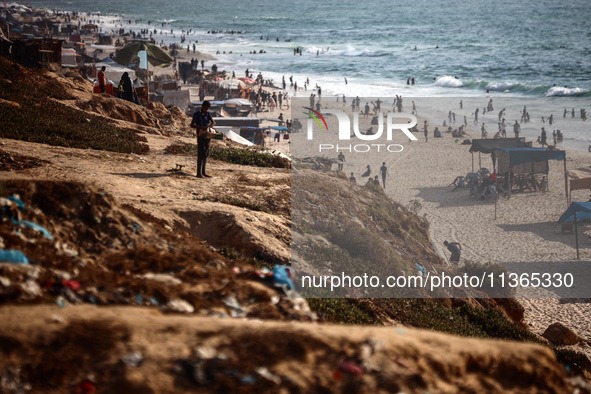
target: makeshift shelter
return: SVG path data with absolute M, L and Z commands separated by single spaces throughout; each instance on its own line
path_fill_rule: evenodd
M 77 54 L 75 50 L 73 49 L 69 49 L 66 48 L 62 49 L 61 54 L 62 67 L 75 67 L 77 66 L 77 62 L 76 58 Z
M 568 202 L 572 201 L 572 190 L 591 190 L 591 166 L 588 167 L 579 168 L 572 170 L 567 171 L 568 175 L 569 183 L 569 189 Z
M 566 166 L 566 156 L 565 151 L 559 150 L 547 150 L 544 148 L 494 148 L 492 152 L 493 163 L 498 159 L 498 165 L 497 174 L 503 174 L 507 173 L 509 194 L 511 193 L 512 181 L 514 176 L 519 176 L 525 179 L 530 177 L 535 188 L 534 176 L 537 174 L 548 174 L 548 160 L 563 160 L 565 177 L 566 197 L 568 200 L 568 184 Z
M 250 117 L 215 117 L 213 118 L 217 125 L 222 126 L 248 127 L 258 128 L 260 120 L 258 118 Z
M 252 110 L 252 104 L 249 100 L 243 99 L 231 99 L 223 101 L 223 110 L 231 116 L 246 117 Z
M 253 146 L 254 144 L 252 142 L 241 136 L 232 129 L 232 127 L 228 126 L 215 126 L 216 130 L 224 134 L 228 139 L 241 144 L 248 146 Z
M 261 137 L 263 132 L 268 128 L 250 127 L 241 127 L 240 130 L 240 136 L 255 144 L 260 145 L 262 145 L 261 141 Z
M 578 235 L 577 220 L 591 218 L 591 202 L 572 202 L 565 212 L 561 216 L 558 221 L 560 223 L 568 222 L 569 221 L 573 221 L 574 223 L 576 245 L 577 255 L 577 259 L 579 259 L 579 248 Z
M 174 61 L 174 59 L 160 47 L 149 42 L 135 41 L 127 45 L 117 52 L 116 57 L 117 63 L 127 66 L 137 58 L 140 51 L 146 51 L 147 63 L 157 67 L 166 67 L 171 65 Z M 149 69 L 147 69 L 148 81 L 148 101 L 149 99 Z
M 45 39 L 23 40 L 16 39 L 12 41 L 11 55 L 15 62 L 25 67 L 40 67 L 47 66 L 54 71 L 61 70 L 62 64 L 62 57 L 61 59 L 63 41 L 52 39 Z
M 531 147 L 531 142 L 525 142 L 525 138 L 502 138 L 500 139 L 473 139 L 469 152 L 472 153 L 472 172 L 474 172 L 474 153 L 477 152 L 479 153 L 479 169 L 482 168 L 481 161 L 481 153 L 491 154 L 494 148 L 510 148 Z
M 95 64 L 95 67 L 97 72 L 101 70 L 102 66 L 106 67 L 105 71 L 105 75 L 107 79 L 113 81 L 116 87 L 119 82 L 123 74 L 127 72 L 129 76 L 132 81 L 136 79 L 135 71 L 128 68 L 119 64 L 112 62 L 102 62 Z

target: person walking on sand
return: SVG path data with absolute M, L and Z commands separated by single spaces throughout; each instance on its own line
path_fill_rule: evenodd
M 425 141 L 427 144 L 428 140 L 428 124 L 426 119 L 424 122 L 424 131 Z
M 383 162 L 381 168 L 380 167 L 380 172 L 382 179 L 383 188 L 385 189 L 385 181 L 387 176 L 389 176 L 387 167 L 385 166 L 385 162 Z
M 195 128 L 197 133 L 198 150 L 197 171 L 196 177 L 200 178 L 204 177 L 209 178 L 212 177 L 206 173 L 206 164 L 209 153 L 211 139 L 200 136 L 205 134 L 208 128 L 215 126 L 216 123 L 208 111 L 211 105 L 209 101 L 204 101 L 201 106 L 201 110 L 194 113 L 192 122 L 191 123 L 191 128 Z
M 448 241 L 444 241 L 444 244 L 451 253 L 450 262 L 453 263 L 459 264 L 461 252 L 462 248 L 461 249 L 461 244 L 457 242 L 453 242 L 449 243 Z

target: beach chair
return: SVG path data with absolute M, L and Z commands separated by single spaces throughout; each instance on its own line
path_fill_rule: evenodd
M 496 187 L 494 184 L 488 186 L 488 191 L 486 195 L 486 199 L 485 201 L 489 202 L 489 199 L 493 198 L 496 200 L 498 200 L 499 196 L 499 192 L 498 192 Z
M 467 176 L 466 174 L 465 179 L 466 185 L 470 187 L 479 183 L 479 175 L 476 173 L 467 173 Z
M 474 197 L 476 199 L 479 194 L 478 187 L 478 185 L 473 183 L 470 189 L 470 198 Z
M 487 194 L 488 188 L 486 187 L 484 187 L 480 190 L 478 190 L 478 187 L 477 187 L 475 199 L 478 200 L 483 200 L 483 201 L 487 200 Z
M 455 191 L 458 187 L 464 188 L 466 185 L 465 177 L 461 176 L 459 176 L 447 187 L 454 186 L 454 189 L 451 191 Z

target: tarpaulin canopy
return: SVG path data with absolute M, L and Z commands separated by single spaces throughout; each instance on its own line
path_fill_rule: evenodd
M 122 77 L 123 73 L 127 72 L 129 76 L 132 81 L 136 79 L 135 71 L 128 68 L 117 63 L 96 63 L 95 68 L 96 66 L 97 73 L 105 65 L 105 75 L 107 79 L 112 81 L 116 84 L 118 84 Z
M 568 177 L 570 181 L 569 185 L 571 191 L 576 190 L 591 189 L 591 166 L 583 167 L 568 171 Z
M 256 84 L 256 81 L 254 79 L 247 77 L 240 77 L 242 78 L 238 78 L 238 79 L 247 84 Z
M 510 167 L 512 167 L 522 163 L 541 162 L 551 160 L 565 160 L 565 151 L 559 150 L 547 150 L 544 148 L 495 148 L 493 149 L 510 155 Z
M 499 139 L 473 139 L 469 152 L 473 153 L 478 152 L 490 154 L 494 148 L 514 148 L 527 147 L 531 145 L 525 142 L 524 138 L 501 138 Z
M 147 42 L 136 41 L 127 45 L 120 50 L 118 52 L 116 56 L 117 63 L 121 64 L 126 66 L 133 62 L 135 58 L 137 58 L 139 51 L 147 51 L 147 59 L 150 64 L 157 67 L 166 67 L 172 64 L 174 60 L 162 49 L 157 45 Z
M 211 105 L 223 105 L 224 103 L 224 101 L 209 101 Z M 197 102 L 192 102 L 189 104 L 198 106 L 202 105 L 202 103 L 201 101 Z
M 247 126 L 245 127 L 240 127 L 241 130 L 254 130 L 252 131 L 261 130 L 266 130 L 269 128 L 263 128 Z
M 579 250 L 578 233 L 577 220 L 591 218 L 591 202 L 572 202 L 565 212 L 561 216 L 559 219 L 559 223 L 563 223 L 569 221 L 574 221 L 574 230 L 576 243 L 577 259 L 579 259 Z
M 229 139 L 235 142 L 249 146 L 253 146 L 254 144 L 250 141 L 236 133 L 237 132 L 232 131 L 232 127 L 224 126 L 216 126 L 216 130 L 217 130 L 222 133 Z
M 577 216 L 577 220 L 587 218 L 591 218 L 591 202 L 572 202 L 565 212 L 561 216 L 558 221 L 560 223 L 571 221 L 573 221 L 575 212 Z
M 248 100 L 246 99 L 239 99 L 235 98 L 233 99 L 225 100 L 223 103 L 226 105 L 230 105 L 249 106 L 253 104 Z
M 281 126 L 271 126 L 270 129 L 274 129 L 275 130 L 289 132 L 289 129 L 287 127 Z

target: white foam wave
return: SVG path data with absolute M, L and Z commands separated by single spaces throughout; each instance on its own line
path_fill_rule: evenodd
M 435 86 L 445 87 L 458 88 L 464 86 L 464 85 L 461 80 L 458 79 L 452 76 L 442 76 L 437 78 L 435 82 L 432 84 Z
M 326 48 L 321 48 L 314 46 L 310 46 L 305 48 L 304 52 L 314 54 L 318 53 L 324 56 L 334 56 L 357 57 L 361 56 L 366 57 L 380 56 L 379 52 L 372 51 L 367 49 L 359 50 L 348 44 L 345 49 L 330 49 L 330 47 Z
M 498 91 L 503 91 L 509 90 L 518 85 L 523 85 L 523 84 L 507 82 L 503 82 L 497 83 L 492 82 L 487 84 L 486 88 L 487 90 Z
M 584 90 L 580 88 L 576 88 L 556 87 L 552 87 L 547 91 L 545 95 L 546 97 L 557 96 L 571 96 L 589 92 L 588 90 Z

